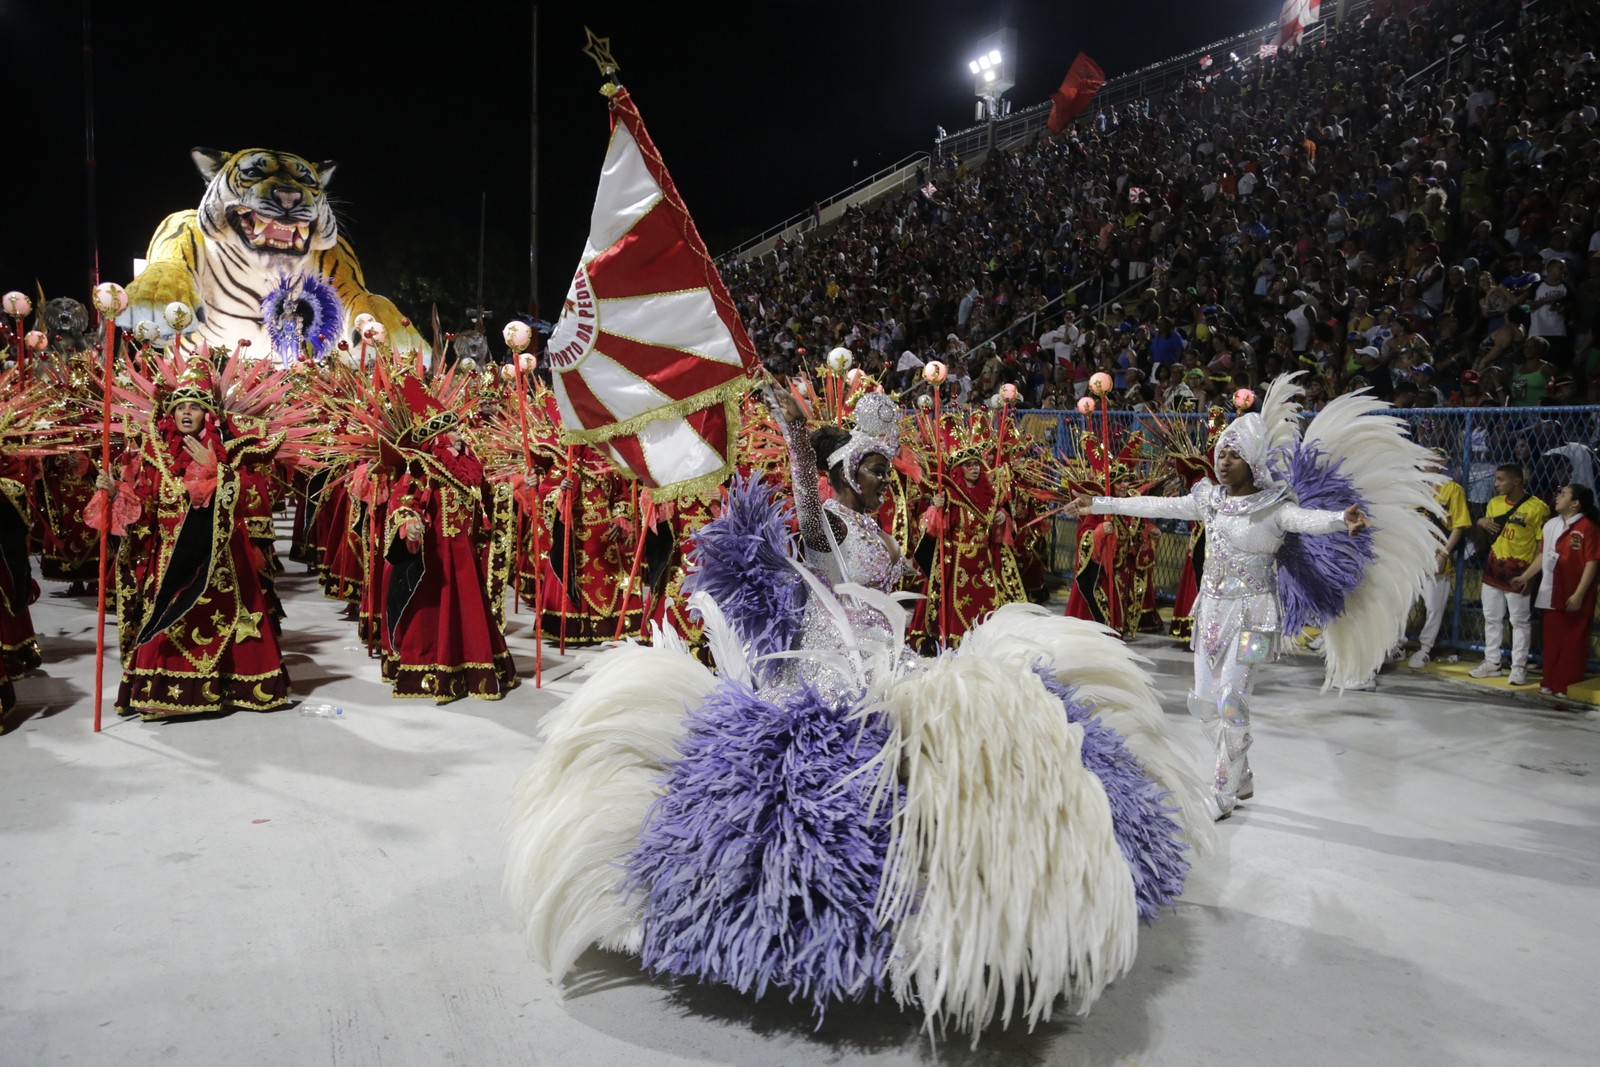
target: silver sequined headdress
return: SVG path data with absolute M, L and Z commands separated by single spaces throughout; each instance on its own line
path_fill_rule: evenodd
M 1230 449 L 1238 454 L 1249 466 L 1258 489 L 1264 489 L 1276 479 L 1268 463 L 1268 449 L 1265 423 L 1260 414 L 1250 413 L 1238 417 L 1219 434 L 1214 445 L 1213 458 L 1214 464 L 1219 460 L 1222 452 Z
M 901 412 L 894 400 L 885 393 L 875 392 L 861 396 L 854 408 L 855 426 L 847 441 L 827 457 L 828 469 L 842 463 L 845 480 L 854 491 L 861 492 L 856 477 L 858 468 L 867 455 L 878 453 L 892 460 L 898 454 Z
M 1279 456 L 1299 439 L 1301 382 L 1306 372 L 1279 375 L 1269 384 L 1262 402 L 1260 414 L 1250 413 L 1238 417 L 1217 436 L 1213 453 L 1214 463 L 1225 449 L 1233 449 L 1250 466 L 1257 489 L 1265 489 L 1282 479 L 1276 465 Z

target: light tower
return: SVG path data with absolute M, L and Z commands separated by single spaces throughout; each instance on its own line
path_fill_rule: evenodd
M 1015 85 L 1016 33 L 1015 29 L 1002 29 L 979 41 L 975 58 L 969 61 L 968 68 L 974 79 L 974 91 L 978 98 L 977 118 L 988 122 L 988 148 L 994 148 L 994 125 L 1008 110 L 1008 102 L 1003 100 L 1004 93 Z

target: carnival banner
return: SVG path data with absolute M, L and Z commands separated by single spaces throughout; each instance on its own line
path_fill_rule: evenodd
M 600 177 L 588 241 L 546 351 L 566 444 L 594 444 L 648 487 L 657 501 L 699 493 L 724 481 L 734 466 L 739 398 L 758 359 L 732 301 L 626 89 L 611 93 L 611 140 Z
M 1047 120 L 1048 128 L 1055 133 L 1060 133 L 1088 108 L 1094 96 L 1105 82 L 1105 75 L 1101 67 L 1090 57 L 1081 52 L 1075 58 L 1058 91 L 1051 94 L 1052 108 Z
M 1284 0 L 1280 12 L 1278 31 L 1274 44 L 1277 47 L 1298 45 L 1306 29 L 1319 20 L 1320 12 L 1320 0 Z

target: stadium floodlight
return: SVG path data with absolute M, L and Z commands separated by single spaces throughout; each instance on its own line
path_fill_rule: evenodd
M 991 34 L 979 43 L 975 56 L 968 64 L 968 69 L 974 76 L 974 93 L 982 102 L 979 115 L 992 123 L 1006 112 L 1001 97 L 1016 84 L 1011 58 L 1016 55 L 1016 32 L 1010 28 Z

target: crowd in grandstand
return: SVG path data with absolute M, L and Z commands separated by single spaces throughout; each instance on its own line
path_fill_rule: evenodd
M 1113 374 L 1120 407 L 1202 409 L 1289 370 L 1310 370 L 1308 407 L 1362 386 L 1402 407 L 1559 405 L 1600 401 L 1600 349 L 1594 329 L 1600 298 L 1600 61 L 1596 11 L 1582 0 L 1437 0 L 1426 6 L 1371 7 L 1294 52 L 1203 71 L 1170 99 L 1089 116 L 1060 136 L 1045 132 L 1018 150 L 992 152 L 977 165 L 943 159 L 928 186 L 848 212 L 834 227 L 796 235 L 772 254 L 723 268 L 759 348 L 776 369 L 792 371 L 842 343 L 883 380 L 911 387 L 923 361 L 946 360 L 950 402 L 984 402 L 1006 381 L 1017 385 L 1022 407 L 1070 408 L 1097 369 Z

